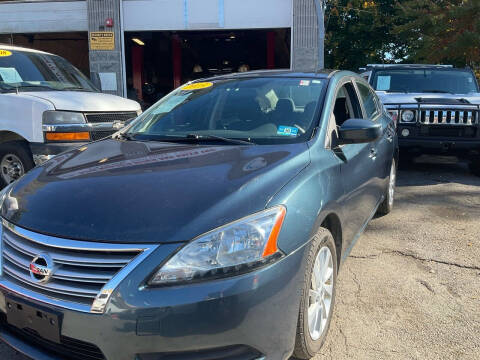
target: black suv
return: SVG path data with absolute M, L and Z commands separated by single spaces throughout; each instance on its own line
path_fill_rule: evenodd
M 471 70 L 455 68 L 449 65 L 403 65 L 368 65 L 364 70 L 364 76 L 376 91 L 385 106 L 393 118 L 397 120 L 400 151 L 401 157 L 406 161 L 411 160 L 413 156 L 425 153 L 447 154 L 469 159 L 471 171 L 480 176 L 480 93 L 477 81 Z

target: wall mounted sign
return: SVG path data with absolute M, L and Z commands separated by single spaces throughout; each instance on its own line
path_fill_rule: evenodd
M 114 32 L 90 32 L 90 50 L 114 50 L 115 48 L 115 39 Z

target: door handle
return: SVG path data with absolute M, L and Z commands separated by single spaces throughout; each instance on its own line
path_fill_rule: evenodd
M 375 160 L 377 156 L 377 150 L 375 148 L 371 148 L 370 151 L 369 157 L 373 160 Z

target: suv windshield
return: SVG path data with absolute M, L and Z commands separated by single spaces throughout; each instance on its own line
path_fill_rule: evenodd
M 58 56 L 49 54 L 14 50 L 8 50 L 0 48 L 0 91 L 55 91 L 64 90 L 87 91 L 98 91 L 92 83 L 76 68 L 66 60 Z
M 327 81 L 323 79 L 265 77 L 263 78 L 223 79 L 188 84 L 174 91 L 155 104 L 139 118 L 126 135 L 139 140 L 175 141 L 190 138 L 223 141 L 229 139 L 241 140 L 259 144 L 290 143 L 299 142 L 308 140 L 316 124 L 314 120 L 317 107 Z
M 375 90 L 391 92 L 426 93 L 441 93 L 464 94 L 478 92 L 478 87 L 475 79 L 471 71 L 467 70 L 447 68 L 445 69 L 431 69 L 409 68 L 407 69 L 388 69 L 375 71 L 371 83 Z

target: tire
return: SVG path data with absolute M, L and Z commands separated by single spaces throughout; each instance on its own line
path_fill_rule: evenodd
M 470 163 L 469 164 L 469 168 L 471 173 L 477 176 L 480 176 L 480 159 L 472 159 Z
M 318 353 L 325 341 L 329 328 L 333 312 L 335 301 L 335 295 L 337 275 L 337 259 L 335 242 L 329 230 L 321 227 L 311 241 L 310 248 L 307 257 L 306 269 L 302 289 L 299 313 L 294 352 L 293 356 L 298 359 L 310 359 Z M 323 263 L 320 259 L 327 252 L 329 252 L 331 261 L 328 261 L 328 271 L 323 273 L 328 275 L 331 271 L 331 276 L 328 276 L 329 281 L 324 283 L 331 285 L 331 294 L 323 290 L 316 292 L 325 295 L 324 299 L 330 298 L 330 306 L 326 312 L 327 316 L 326 320 L 318 324 L 320 328 L 317 332 L 312 332 L 309 325 L 309 309 L 314 303 L 310 295 L 316 281 L 313 275 L 315 263 Z M 318 285 L 315 286 L 319 289 Z
M 19 178 L 35 166 L 33 160 L 30 150 L 27 143 L 23 141 L 11 141 L 11 142 L 0 143 L 0 187 L 2 188 Z
M 384 200 L 380 205 L 377 210 L 377 215 L 382 216 L 389 214 L 392 211 L 394 203 L 394 198 L 396 182 L 396 171 L 397 173 L 396 162 L 394 158 L 392 161 L 387 189 L 384 195 Z

